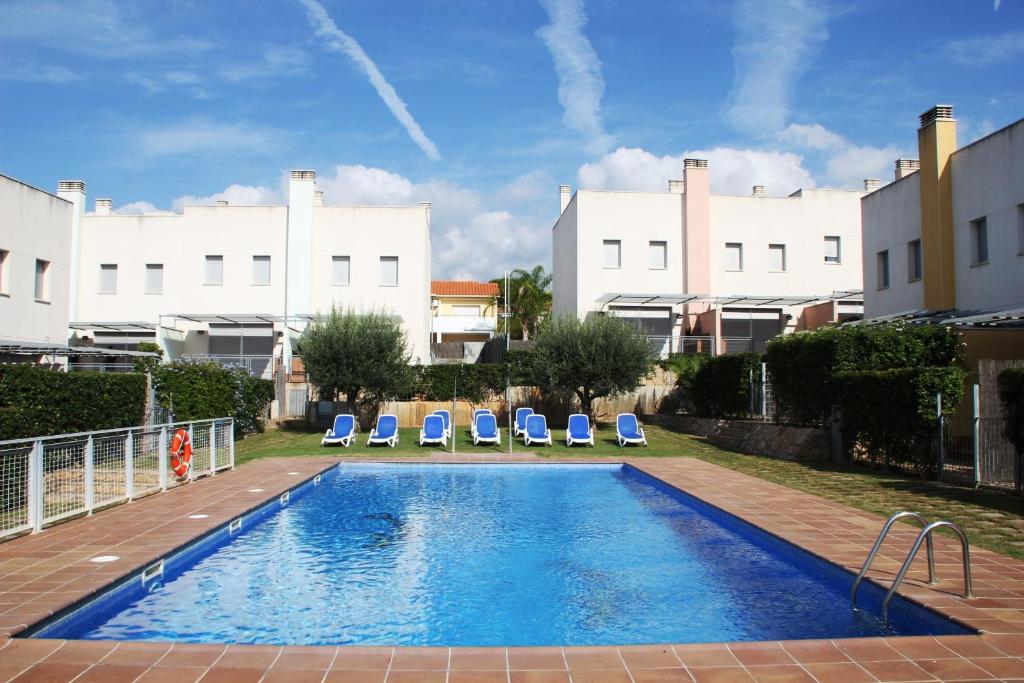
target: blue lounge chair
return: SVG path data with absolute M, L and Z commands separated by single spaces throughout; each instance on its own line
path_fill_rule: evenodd
M 533 414 L 526 417 L 526 429 L 524 435 L 524 443 L 527 447 L 533 443 L 545 443 L 552 446 L 552 439 L 550 431 L 547 427 L 545 416 L 538 414 Z
M 491 413 L 481 414 L 477 419 L 473 439 L 474 446 L 484 443 L 491 443 L 501 445 L 500 432 L 498 428 L 495 415 Z
M 436 410 L 431 414 L 437 415 L 442 417 L 446 434 L 449 439 L 452 435 L 452 428 L 450 411 L 441 409 L 443 410 Z
M 580 444 L 594 446 L 594 435 L 587 416 L 583 414 L 574 414 L 569 416 L 568 424 L 566 432 L 566 444 L 569 448 L 575 444 Z
M 471 423 L 470 427 L 470 431 L 471 435 L 475 438 L 478 418 L 483 415 L 494 415 L 490 409 L 478 409 L 473 411 Z
M 526 420 L 528 416 L 534 413 L 533 409 L 528 407 L 521 407 L 516 409 L 514 425 L 514 436 L 520 436 L 525 432 L 526 424 Z
M 376 426 L 371 432 L 368 438 L 367 445 L 380 444 L 386 444 L 392 448 L 399 443 L 398 421 L 396 416 L 391 414 L 379 415 Z
M 356 425 L 354 415 L 350 414 L 338 414 L 335 419 L 332 428 L 328 429 L 321 441 L 321 446 L 334 445 L 339 445 L 346 447 L 350 446 L 355 437 L 355 427 Z
M 616 421 L 616 429 L 618 444 L 621 448 L 628 444 L 641 444 L 646 447 L 648 445 L 643 430 L 639 425 L 636 415 L 629 413 L 618 414 Z
M 444 426 L 444 421 L 441 415 L 433 414 L 425 417 L 420 433 L 419 442 L 420 447 L 426 444 L 439 444 L 445 447 L 447 440 L 447 431 Z

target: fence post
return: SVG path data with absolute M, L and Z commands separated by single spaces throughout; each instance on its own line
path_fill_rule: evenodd
M 193 424 L 189 422 L 188 429 L 189 444 L 193 444 L 193 462 L 195 458 L 195 451 L 196 447 L 194 443 Z M 190 461 L 188 472 L 188 481 L 190 482 L 194 480 L 195 476 L 195 470 L 194 463 Z
M 29 517 L 28 521 L 32 528 L 33 533 L 41 531 L 44 517 L 43 485 L 44 475 L 43 461 L 44 453 L 44 442 L 36 440 L 29 455 L 28 509 Z
M 161 426 L 159 434 L 158 459 L 159 463 L 159 481 L 161 491 L 166 491 L 168 483 L 167 464 L 168 466 L 167 439 L 167 426 Z
M 975 489 L 979 488 L 981 479 L 980 464 L 980 450 L 981 446 L 980 439 L 980 391 L 979 384 L 976 383 L 972 385 L 972 445 L 973 467 L 973 486 Z
M 749 413 L 752 418 L 755 412 L 754 407 L 755 400 L 753 372 L 753 368 L 750 368 L 748 372 L 749 376 L 748 380 L 749 382 L 749 402 L 750 404 Z
M 84 467 L 85 487 L 85 504 L 88 514 L 92 514 L 94 502 L 94 438 L 90 435 L 87 439 L 85 449 L 84 459 L 85 459 Z
M 942 398 L 941 393 L 936 393 L 936 407 L 938 422 L 938 467 L 937 480 L 941 482 L 943 477 L 945 448 L 944 437 L 944 422 L 942 414 Z
M 210 466 L 210 474 L 212 475 L 216 474 L 216 434 L 217 420 L 212 420 L 209 431 L 210 432 L 209 436 Z
M 761 366 L 761 418 L 767 420 L 767 370 L 766 363 L 762 361 Z
M 234 427 L 234 418 L 229 418 L 228 423 L 228 435 L 230 466 L 233 470 L 235 466 L 235 450 Z
M 127 433 L 124 447 L 125 459 L 125 474 L 126 480 L 125 484 L 126 488 L 126 495 L 129 502 L 134 498 L 134 432 L 130 429 Z

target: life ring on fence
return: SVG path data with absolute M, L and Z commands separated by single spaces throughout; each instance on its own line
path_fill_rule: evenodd
M 190 436 L 187 430 L 183 429 L 178 429 L 173 435 L 171 443 L 171 467 L 174 473 L 177 477 L 182 478 L 188 473 L 193 453 Z

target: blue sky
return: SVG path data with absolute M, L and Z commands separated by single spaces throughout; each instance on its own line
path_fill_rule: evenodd
M 283 178 L 290 168 L 315 168 L 328 203 L 433 203 L 433 268 L 436 277 L 495 277 L 504 268 L 550 262 L 550 227 L 557 216 L 557 186 L 662 190 L 687 155 L 710 158 L 713 191 L 746 194 L 755 182 L 782 196 L 801 186 L 859 187 L 864 177 L 891 178 L 894 158 L 915 155 L 916 116 L 937 102 L 954 104 L 962 144 L 1024 117 L 1024 0 L 868 0 L 856 3 L 820 0 L 673 0 L 625 3 L 613 0 L 400 0 L 384 5 L 362 0 L 74 0 L 0 0 L 0 171 L 51 191 L 59 178 L 84 178 L 90 197 L 111 197 L 121 212 L 177 210 L 186 203 L 275 203 L 283 201 Z

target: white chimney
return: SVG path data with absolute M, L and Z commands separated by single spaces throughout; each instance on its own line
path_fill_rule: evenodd
M 79 276 L 81 218 L 85 211 L 86 203 L 86 186 L 83 180 L 60 180 L 58 184 L 57 194 L 60 198 L 70 202 L 73 207 L 70 240 L 70 265 L 69 304 L 68 317 L 70 321 L 78 321 L 78 297 L 77 293 Z M 75 331 L 69 330 L 69 336 L 73 335 Z
M 560 215 L 564 212 L 571 199 L 571 185 L 559 185 L 560 193 Z
M 868 193 L 876 191 L 881 186 L 880 179 L 864 179 L 863 184 L 864 192 Z
M 226 200 L 216 200 L 215 204 L 219 207 L 225 207 L 229 206 L 229 202 Z
M 95 201 L 95 206 L 94 215 L 107 216 L 112 214 L 112 199 L 106 198 L 97 198 Z
M 671 180 L 671 178 L 668 182 L 668 192 L 675 194 L 683 194 L 685 191 L 685 180 Z
M 752 188 L 752 196 L 763 197 L 761 196 L 766 196 L 765 186 L 761 185 L 754 185 Z
M 898 180 L 916 171 L 920 170 L 920 161 L 916 159 L 901 159 L 903 158 L 895 160 L 895 179 Z
M 323 206 L 323 200 L 324 192 L 321 190 L 316 190 L 314 193 L 314 206 Z
M 420 206 L 424 209 L 426 216 L 428 231 L 430 227 L 431 211 L 431 202 L 427 201 L 422 201 L 424 202 L 420 202 Z

